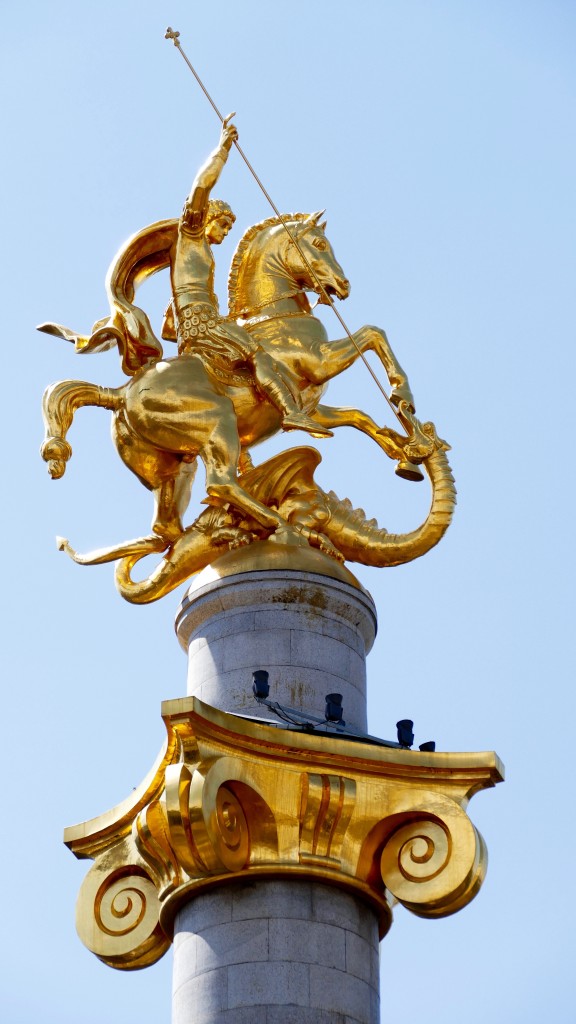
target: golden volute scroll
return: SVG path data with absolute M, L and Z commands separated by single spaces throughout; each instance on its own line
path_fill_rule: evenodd
M 452 520 L 456 491 L 446 452 L 450 447 L 437 436 L 434 425 L 417 420 L 407 376 L 395 357 L 383 329 L 366 325 L 347 337 L 330 340 L 321 321 L 313 315 L 307 292 L 317 292 L 320 302 L 347 298 L 351 287 L 327 237 L 323 213 L 274 215 L 249 228 L 239 242 L 229 272 L 229 314 L 221 316 L 214 288 L 214 245 L 221 244 L 236 220 L 228 204 L 211 196 L 239 133 L 229 119 L 224 119 L 218 145 L 198 172 L 180 218 L 151 224 L 128 240 L 112 262 L 106 282 L 110 311 L 86 337 L 56 323 L 45 323 L 38 329 L 74 343 L 78 353 L 87 355 L 117 346 L 127 383 L 114 389 L 76 379 L 52 384 L 44 395 L 43 410 L 46 432 L 41 453 L 54 480 L 62 476 L 72 452 L 67 436 L 77 409 L 96 405 L 112 411 L 112 434 L 122 461 L 154 495 L 154 514 L 151 534 L 81 556 L 62 538 L 58 545 L 81 565 L 117 561 L 116 582 L 121 595 L 135 604 L 159 599 L 226 552 L 258 541 L 318 549 L 329 566 L 345 560 L 373 566 L 397 565 L 423 555 L 440 540 Z M 350 503 L 324 491 L 313 478 L 321 455 L 312 447 L 296 447 L 254 467 L 251 448 L 280 431 L 302 430 L 317 438 L 328 438 L 342 425 L 364 432 L 395 464 L 398 475 L 417 480 L 426 473 L 433 489 L 430 511 L 420 527 L 404 535 L 389 534 Z M 389 380 L 392 402 L 406 434 L 379 425 L 363 410 L 325 406 L 321 400 L 327 384 L 369 350 L 375 353 Z M 166 355 L 145 311 L 135 305 L 135 291 L 144 280 L 164 268 L 170 271 L 171 297 L 162 328 L 162 339 L 177 345 L 177 355 Z M 183 525 L 198 459 L 206 471 L 206 508 L 191 525 Z M 158 566 L 142 581 L 132 579 L 133 566 L 153 552 L 159 554 Z

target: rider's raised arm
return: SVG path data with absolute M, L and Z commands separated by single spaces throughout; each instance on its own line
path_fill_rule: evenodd
M 228 124 L 228 118 L 223 124 L 219 145 L 211 154 L 196 175 L 189 195 L 186 201 L 181 219 L 181 225 L 193 231 L 202 229 L 211 190 L 217 182 L 228 157 L 232 144 L 239 138 L 236 126 Z

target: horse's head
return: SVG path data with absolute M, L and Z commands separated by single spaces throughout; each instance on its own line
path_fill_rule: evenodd
M 324 293 L 343 299 L 347 298 L 350 292 L 350 284 L 341 266 L 336 259 L 331 245 L 325 235 L 326 221 L 321 221 L 324 211 L 319 211 L 298 222 L 290 223 L 290 233 L 298 244 L 289 239 L 285 252 L 285 265 L 296 282 L 302 289 L 318 292 L 320 303 L 328 303 Z
M 286 214 L 280 222 L 279 217 L 272 217 L 248 229 L 239 244 L 233 259 L 229 276 L 229 308 L 232 315 L 247 315 L 278 299 L 293 295 L 299 289 L 318 292 L 321 301 L 327 302 L 321 288 L 331 295 L 346 299 L 350 291 L 350 285 L 335 257 L 324 231 L 326 224 L 321 222 L 322 213 L 308 214 Z

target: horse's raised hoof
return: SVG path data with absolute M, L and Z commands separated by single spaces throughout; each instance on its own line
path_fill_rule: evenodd
M 72 457 L 72 449 L 70 445 L 64 438 L 58 437 L 50 437 L 45 440 L 40 449 L 41 457 L 47 462 L 49 474 L 52 479 L 59 479 L 64 475 L 67 462 Z
M 417 464 L 405 460 L 401 460 L 395 468 L 395 474 L 404 479 L 416 482 L 420 482 L 424 480 L 424 475 L 421 469 Z
M 225 493 L 219 493 L 217 486 L 209 488 L 207 496 L 201 500 L 200 504 L 215 508 L 222 508 L 226 509 L 230 504 L 230 497 Z
M 306 432 L 317 438 L 333 437 L 333 432 L 315 421 L 303 413 L 295 413 L 284 418 L 282 425 L 283 431 L 297 430 L 301 430 Z
M 390 402 L 397 407 L 398 407 L 400 412 L 407 412 L 413 415 L 415 412 L 415 407 L 414 398 L 408 384 L 400 386 L 394 387 L 390 395 Z M 406 405 L 404 409 L 400 408 L 402 404 Z

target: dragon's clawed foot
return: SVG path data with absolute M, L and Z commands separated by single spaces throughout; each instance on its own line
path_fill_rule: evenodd
M 229 549 L 232 550 L 247 546 L 259 538 L 257 534 L 237 527 L 227 526 L 222 526 L 213 530 L 211 537 L 211 541 L 215 544 L 228 544 Z
M 324 554 L 332 558 L 341 563 L 344 563 L 344 557 L 328 537 L 324 534 L 304 524 L 296 523 L 294 525 L 299 534 L 306 540 L 309 545 L 318 549 Z

